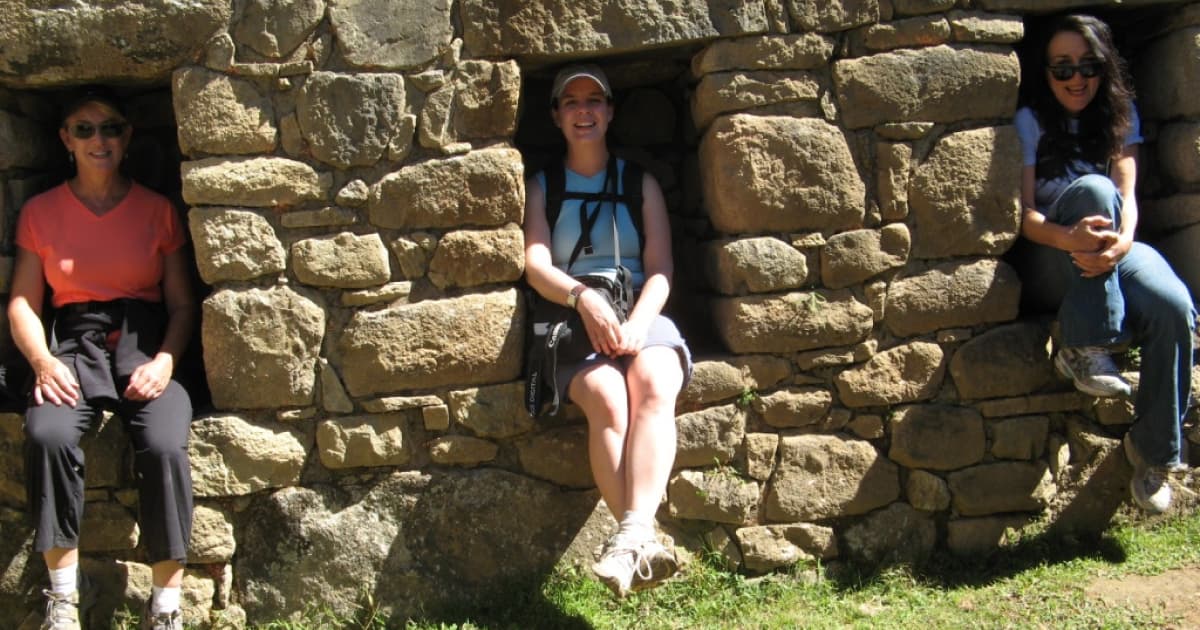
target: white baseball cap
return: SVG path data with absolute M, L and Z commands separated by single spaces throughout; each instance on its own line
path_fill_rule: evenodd
M 551 103 L 555 102 L 561 95 L 567 84 L 574 79 L 584 77 L 589 78 L 599 85 L 607 98 L 612 99 L 612 92 L 606 76 L 598 66 L 591 64 L 577 64 L 565 67 L 557 73 L 551 94 Z

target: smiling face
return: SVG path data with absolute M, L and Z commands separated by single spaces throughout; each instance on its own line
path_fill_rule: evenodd
M 88 101 L 66 117 L 60 132 L 60 137 L 68 152 L 74 156 L 75 163 L 80 172 L 95 171 L 116 173 L 126 152 L 132 133 L 131 126 L 112 108 L 100 102 Z M 84 138 L 77 137 L 79 130 L 91 127 L 90 137 Z M 115 130 L 114 123 L 120 127 L 120 134 L 112 138 L 104 132 L 110 134 Z
M 609 124 L 613 117 L 613 108 L 600 84 L 588 77 L 578 77 L 567 83 L 559 96 L 557 106 L 551 110 L 555 124 L 561 129 L 568 143 L 579 142 L 603 142 Z
M 1074 72 L 1071 77 L 1065 80 L 1055 79 L 1048 68 L 1044 73 L 1052 93 L 1065 110 L 1072 114 L 1079 114 L 1090 104 L 1098 92 L 1102 79 L 1099 75 L 1086 79 L 1081 72 Z M 1099 64 L 1099 60 L 1083 36 L 1075 31 L 1058 31 L 1047 44 L 1046 58 L 1049 66 L 1077 66 L 1081 64 L 1094 63 Z

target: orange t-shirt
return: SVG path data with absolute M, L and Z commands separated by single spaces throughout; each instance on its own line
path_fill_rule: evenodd
M 81 203 L 66 182 L 26 201 L 19 218 L 16 233 L 16 245 L 38 255 L 42 262 L 44 275 L 52 290 L 52 302 L 57 307 L 71 303 L 132 298 L 156 302 L 162 302 L 163 257 L 185 244 L 183 228 L 170 202 L 164 197 L 134 182 L 122 202 L 102 216 L 97 216 Z

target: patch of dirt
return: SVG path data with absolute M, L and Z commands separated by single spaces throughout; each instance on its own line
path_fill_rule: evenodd
M 1200 567 L 1169 570 L 1157 576 L 1129 576 L 1118 579 L 1097 579 L 1086 587 L 1087 596 L 1106 605 L 1130 605 L 1139 608 L 1161 612 L 1167 618 L 1175 620 L 1169 627 L 1174 628 L 1200 628 L 1200 603 L 1194 600 L 1196 593 L 1200 592 Z

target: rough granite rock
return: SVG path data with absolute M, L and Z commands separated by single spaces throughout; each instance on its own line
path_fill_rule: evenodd
M 250 494 L 265 489 L 291 486 L 299 483 L 301 471 L 307 457 L 310 440 L 298 430 L 274 423 L 251 422 L 236 416 L 212 416 L 195 420 L 192 425 L 189 446 L 194 492 L 199 497 L 236 496 Z
M 983 419 L 979 412 L 971 408 L 946 405 L 912 405 L 901 407 L 894 412 L 890 420 L 892 440 L 888 457 L 909 469 L 952 470 L 978 463 L 984 458 L 986 442 Z
M 253 211 L 228 208 L 193 208 L 188 215 L 188 223 L 196 256 L 198 270 L 205 283 L 212 284 L 227 281 L 245 281 L 265 275 L 279 273 L 285 269 L 285 251 L 269 221 L 263 214 Z
M 453 34 L 450 0 L 330 0 L 329 17 L 341 51 L 348 63 L 356 68 L 369 69 L 398 70 L 412 68 L 429 62 L 450 45 Z
M 886 405 L 927 399 L 932 397 L 940 387 L 945 369 L 943 351 L 938 344 L 918 341 L 889 349 L 873 356 L 863 366 L 845 370 L 838 374 L 835 380 L 842 403 L 852 407 Z
M 835 435 L 800 435 L 783 437 L 780 442 L 780 461 L 766 494 L 764 505 L 766 518 L 777 521 L 805 521 L 862 514 L 895 501 L 900 495 L 898 467 L 880 454 L 870 443 Z
M 195 67 L 186 67 L 175 71 L 172 78 L 174 94 L 186 94 L 187 98 L 173 99 L 181 152 L 188 155 L 200 153 L 227 154 L 271 153 L 275 147 L 278 133 L 274 118 L 275 114 L 271 101 L 253 82 Z

